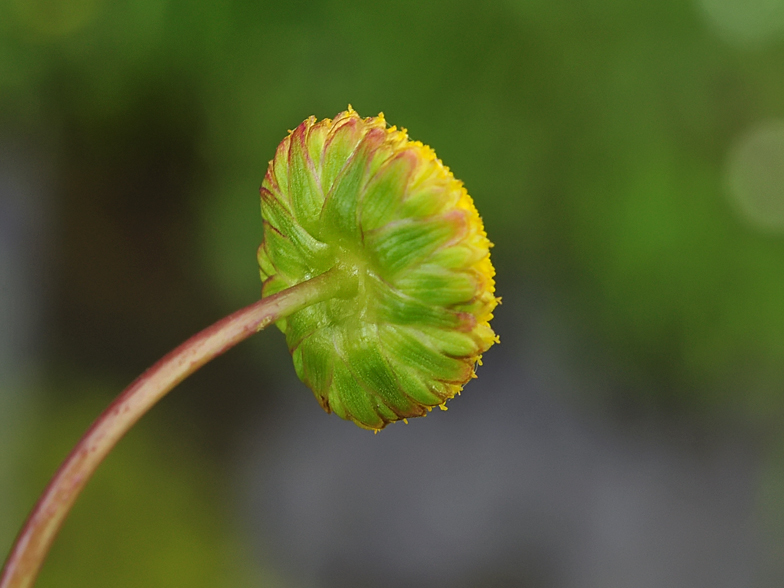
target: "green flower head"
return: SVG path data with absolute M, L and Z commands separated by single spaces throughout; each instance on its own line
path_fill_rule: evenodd
M 298 376 L 314 393 L 323 408 L 368 429 L 379 430 L 392 421 L 424 415 L 435 406 L 444 406 L 474 374 L 482 354 L 498 339 L 488 323 L 499 300 L 494 296 L 494 271 L 489 255 L 490 244 L 475 206 L 464 187 L 427 146 L 409 139 L 406 130 L 388 126 L 382 115 L 363 119 L 349 107 L 348 111 L 318 122 L 310 116 L 282 141 L 270 163 L 260 191 L 265 236 L 258 252 L 264 298 L 338 267 L 347 286 L 343 294 L 305 308 L 276 323 L 285 334 Z

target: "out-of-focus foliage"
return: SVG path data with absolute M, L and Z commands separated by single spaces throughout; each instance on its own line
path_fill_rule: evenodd
M 580 321 L 614 350 L 632 382 L 646 381 L 672 400 L 768 412 L 782 410 L 779 391 L 784 381 L 784 247 L 781 237 L 744 222 L 725 196 L 724 175 L 729 148 L 747 126 L 782 115 L 781 37 L 756 48 L 738 49 L 714 30 L 701 5 L 670 1 L 648 4 L 594 0 L 573 6 L 561 3 L 501 1 L 486 3 L 397 2 L 390 5 L 334 2 L 245 3 L 60 1 L 3 3 L 0 16 L 0 93 L 4 124 L 34 130 L 54 143 L 65 176 L 91 153 L 129 167 L 98 189 L 143 190 L 152 178 L 178 194 L 176 216 L 201 219 L 197 229 L 168 246 L 192 251 L 195 274 L 210 270 L 209 287 L 221 290 L 228 303 L 248 302 L 258 290 L 250 253 L 260 239 L 255 191 L 279 137 L 307 114 L 332 115 L 351 102 L 363 112 L 385 111 L 390 122 L 404 125 L 437 149 L 476 196 L 497 249 L 502 286 L 534 281 L 550 285 L 571 300 Z M 163 150 L 169 169 L 133 168 L 141 148 Z
M 89 585 L 125 587 L 154 586 L 213 587 L 257 586 L 262 579 L 256 566 L 250 563 L 248 547 L 242 545 L 224 521 L 225 513 L 218 499 L 220 483 L 207 461 L 196 462 L 185 447 L 161 431 L 151 432 L 156 419 L 140 425 L 121 442 L 88 485 L 63 528 L 41 573 L 38 586 L 63 588 Z M 16 521 L 33 505 L 27 503 L 40 490 L 83 431 L 85 424 L 99 412 L 110 397 L 103 387 L 60 378 L 57 385 L 76 399 L 38 416 L 34 437 L 28 430 L 24 449 L 16 447 L 16 458 L 10 471 L 23 481 L 25 500 L 14 500 L 15 512 L 3 514 Z M 12 536 L 0 527 L 3 553 L 7 550 Z

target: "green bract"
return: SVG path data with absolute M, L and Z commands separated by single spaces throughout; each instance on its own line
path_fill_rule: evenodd
M 336 268 L 336 278 L 345 282 L 342 296 L 313 304 L 276 323 L 285 334 L 298 376 L 312 389 L 323 408 L 375 431 L 394 421 L 423 414 L 454 396 L 471 377 L 481 356 L 497 339 L 489 324 L 496 301 L 488 241 L 480 218 L 467 192 L 429 148 L 409 139 L 404 129 L 388 128 L 383 116 L 362 119 L 351 108 L 334 119 L 318 121 L 312 116 L 301 124 L 279 145 L 260 189 L 265 236 L 258 253 L 265 297 Z

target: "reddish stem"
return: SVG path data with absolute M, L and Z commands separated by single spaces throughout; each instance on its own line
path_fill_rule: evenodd
M 208 362 L 258 331 L 304 307 L 339 294 L 345 283 L 343 275 L 331 271 L 257 302 L 226 317 L 192 337 L 158 361 L 124 390 L 90 427 L 57 471 L 25 523 L 7 560 L 0 581 L 0 588 L 30 588 L 34 583 L 42 564 L 57 533 L 80 492 L 101 462 L 120 439 L 154 404 L 179 383 Z

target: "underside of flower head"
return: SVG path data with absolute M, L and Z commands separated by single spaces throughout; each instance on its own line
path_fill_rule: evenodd
M 496 301 L 488 241 L 480 216 L 465 188 L 438 159 L 432 149 L 408 138 L 406 130 L 388 126 L 382 115 L 363 119 L 350 108 L 333 119 L 318 121 L 312 116 L 299 125 L 279 146 L 264 179 L 260 194 L 265 236 L 258 253 L 264 297 L 339 267 L 348 286 L 345 295 L 314 304 L 277 323 L 285 334 L 299 378 L 310 387 L 324 409 L 375 431 L 394 421 L 422 415 L 451 399 L 474 374 L 475 364 L 497 338 L 489 324 Z

